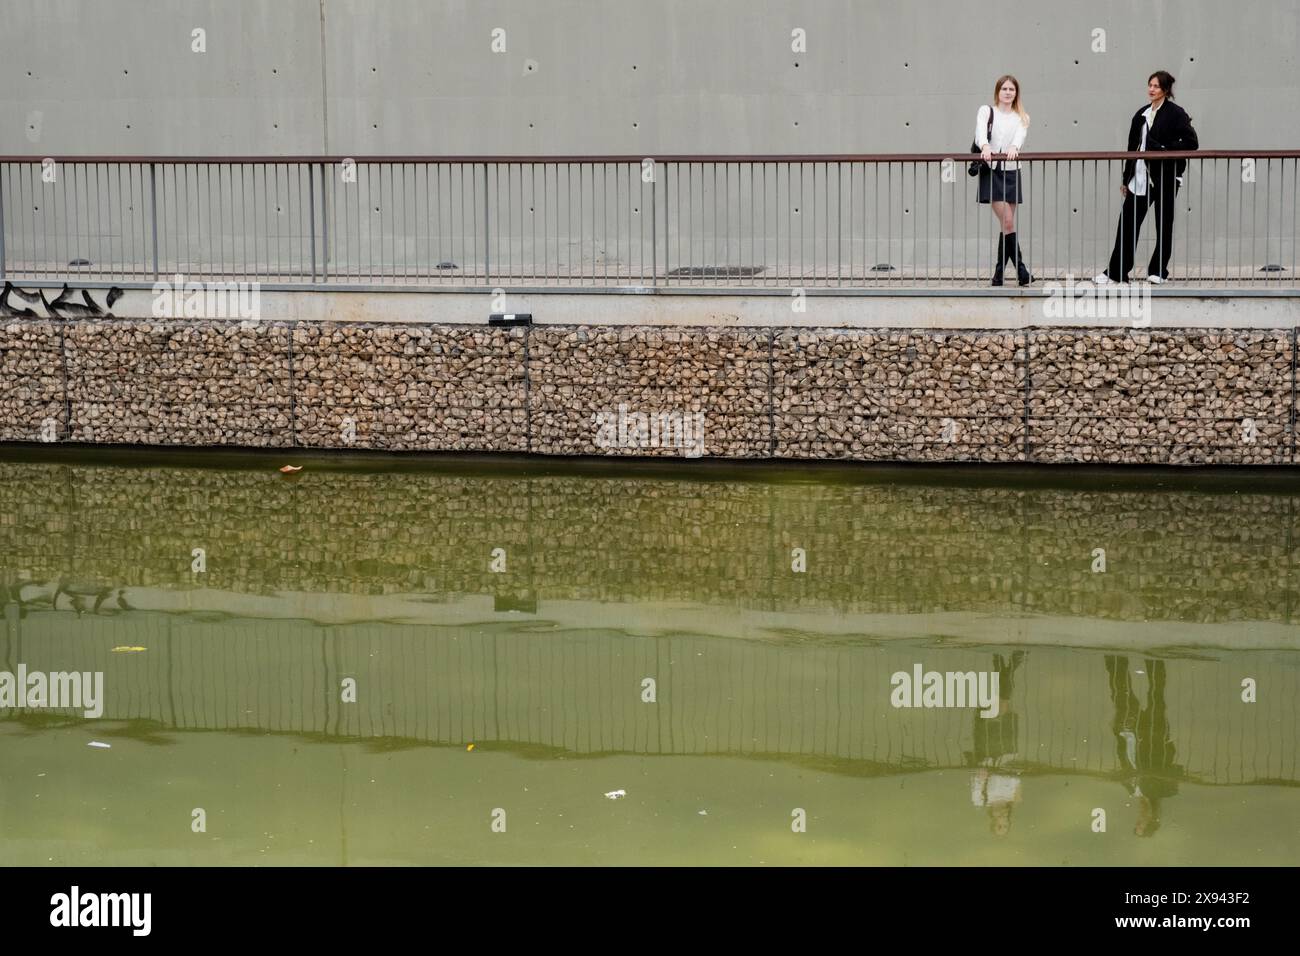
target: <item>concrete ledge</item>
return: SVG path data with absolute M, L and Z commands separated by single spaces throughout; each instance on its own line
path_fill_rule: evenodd
M 420 290 L 375 286 L 346 289 L 279 289 L 269 284 L 258 287 L 258 320 L 273 322 L 370 322 L 486 325 L 491 312 L 529 312 L 537 324 L 787 328 L 1021 329 L 1071 327 L 1120 328 L 1287 328 L 1300 325 L 1300 291 L 1272 288 L 1203 290 L 1175 285 L 1152 289 L 1145 282 L 1113 288 L 1111 297 L 1087 289 L 1060 288 L 1043 281 L 1028 288 L 837 289 L 808 286 L 799 300 L 788 286 L 742 292 L 696 288 L 555 289 L 510 288 L 499 298 L 489 289 L 432 288 Z M 98 304 L 118 318 L 156 319 L 152 284 L 136 283 L 108 310 L 104 295 L 93 295 Z M 107 290 L 111 283 L 82 283 L 76 289 Z M 241 317 L 232 313 L 206 317 Z M 1148 314 L 1134 315 L 1149 305 Z

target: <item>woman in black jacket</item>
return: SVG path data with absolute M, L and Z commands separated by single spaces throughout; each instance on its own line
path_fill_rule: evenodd
M 1106 270 L 1094 279 L 1098 284 L 1126 281 L 1133 266 L 1137 237 L 1148 208 L 1154 208 L 1157 224 L 1157 241 L 1148 268 L 1148 281 L 1159 283 L 1167 280 L 1172 247 L 1176 197 L 1187 163 L 1186 159 L 1170 160 L 1129 159 L 1125 162 L 1120 189 L 1125 198 L 1111 258 Z M 1162 70 L 1151 74 L 1148 83 L 1149 106 L 1138 111 L 1131 120 L 1127 146 L 1128 152 L 1190 151 L 1199 149 L 1199 141 L 1188 114 L 1173 101 L 1174 76 Z

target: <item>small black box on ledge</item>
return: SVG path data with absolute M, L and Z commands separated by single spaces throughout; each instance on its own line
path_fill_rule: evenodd
M 532 317 L 531 313 L 492 313 L 489 318 L 489 326 L 532 326 Z

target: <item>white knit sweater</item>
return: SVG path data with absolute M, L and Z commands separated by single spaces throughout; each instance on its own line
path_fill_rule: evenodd
M 1000 109 L 995 111 L 991 139 L 987 134 L 988 117 L 991 106 L 983 104 L 977 114 L 975 141 L 981 148 L 987 143 L 991 144 L 992 153 L 1005 153 L 1009 147 L 1014 146 L 1018 150 L 1022 148 L 1027 135 L 1027 127 L 1024 126 L 1018 113 L 1012 110 L 1004 111 Z M 1014 162 L 1002 163 L 1001 168 L 1014 171 L 1019 168 L 1019 164 Z M 1000 168 L 995 160 L 994 168 Z

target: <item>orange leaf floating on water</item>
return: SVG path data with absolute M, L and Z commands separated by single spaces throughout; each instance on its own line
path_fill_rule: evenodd
M 278 470 L 283 474 L 289 474 L 296 473 L 302 470 L 302 466 L 286 465 Z

